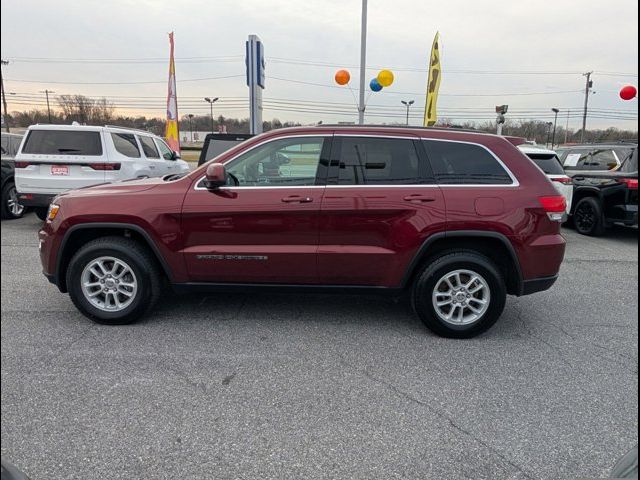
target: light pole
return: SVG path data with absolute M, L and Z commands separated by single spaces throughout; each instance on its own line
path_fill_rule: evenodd
M 192 120 L 194 116 L 194 114 L 188 114 L 189 124 L 190 134 L 191 142 L 192 144 L 194 140 L 193 133 Z
M 48 123 L 51 124 L 52 122 L 51 112 L 49 98 L 49 94 L 52 93 L 56 93 L 53 91 L 51 91 L 47 89 L 43 90 L 45 91 L 41 91 L 38 93 L 45 93 L 46 97 L 47 108 L 48 116 Z
M 548 149 L 551 133 L 551 129 L 553 125 L 553 122 L 548 122 L 546 123 L 547 127 L 547 135 L 546 146 Z
M 556 135 L 557 123 L 558 115 L 560 111 L 560 110 L 556 108 L 552 108 L 552 112 L 554 112 L 555 116 L 554 123 L 552 140 L 551 144 L 551 148 L 553 149 L 555 144 Z
M 589 94 L 590 94 L 593 87 L 593 82 L 591 79 L 593 72 L 588 72 L 583 75 L 586 77 L 585 97 L 583 115 L 583 123 L 581 135 L 581 143 L 584 143 L 587 123 L 588 109 Z
M 367 0 L 362 0 L 361 36 L 361 48 L 360 71 L 359 99 L 358 112 L 359 113 L 358 120 L 360 125 L 364 125 L 365 103 L 366 61 L 367 31 Z
M 406 124 L 408 127 L 409 123 L 409 117 L 410 107 L 416 102 L 413 100 L 407 101 L 401 100 L 401 103 L 406 106 Z
M 208 103 L 210 104 L 210 108 L 211 126 L 211 133 L 214 133 L 214 123 L 213 108 L 213 104 L 219 100 L 219 97 L 212 98 L 208 97 L 205 97 L 204 100 Z

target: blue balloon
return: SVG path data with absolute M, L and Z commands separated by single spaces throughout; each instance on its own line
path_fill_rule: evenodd
M 376 78 L 373 78 L 370 82 L 370 89 L 374 92 L 378 92 L 382 90 L 384 88 L 383 87 Z

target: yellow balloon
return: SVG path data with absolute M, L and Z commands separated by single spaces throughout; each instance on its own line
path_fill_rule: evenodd
M 392 85 L 394 81 L 394 75 L 392 71 L 388 70 L 383 70 L 381 71 L 380 71 L 377 77 L 378 82 L 384 87 L 388 87 Z

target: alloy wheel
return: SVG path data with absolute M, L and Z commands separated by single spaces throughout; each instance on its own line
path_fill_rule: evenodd
M 490 287 L 486 280 L 478 273 L 470 270 L 461 269 L 446 274 L 437 282 L 432 295 L 432 300 L 435 311 L 439 318 L 449 324 L 461 326 L 475 323 L 483 317 L 489 308 L 491 300 Z
M 119 312 L 129 307 L 134 300 L 138 291 L 138 284 L 136 276 L 132 268 L 124 261 L 113 257 L 105 256 L 94 259 L 85 266 L 81 276 L 81 285 L 83 296 L 95 307 L 106 312 Z

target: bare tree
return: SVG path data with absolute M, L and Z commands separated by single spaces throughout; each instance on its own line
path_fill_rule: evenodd
M 59 95 L 58 102 L 63 114 L 67 121 L 77 121 L 83 124 L 103 124 L 107 123 L 113 119 L 114 107 L 112 103 L 103 98 L 98 100 L 82 95 Z

